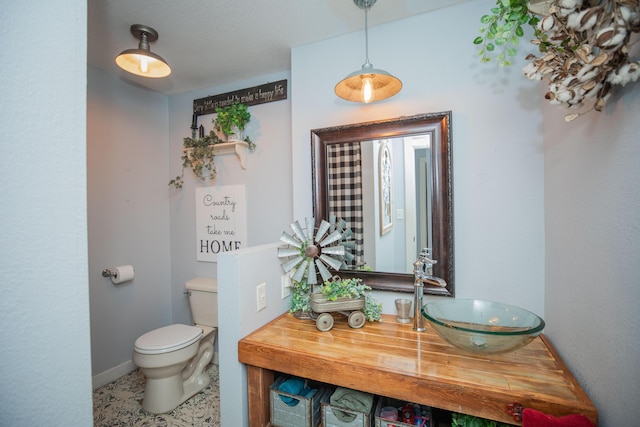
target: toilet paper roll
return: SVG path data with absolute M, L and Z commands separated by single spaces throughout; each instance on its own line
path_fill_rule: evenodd
M 132 265 L 126 265 L 122 266 L 118 266 L 111 269 L 111 271 L 113 274 L 111 277 L 111 281 L 115 284 L 123 283 L 124 282 L 133 280 L 134 276 L 134 269 Z

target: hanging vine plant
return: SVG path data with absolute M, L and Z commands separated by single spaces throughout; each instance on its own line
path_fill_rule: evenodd
M 235 129 L 244 130 L 251 118 L 246 105 L 239 103 L 235 103 L 229 106 L 216 109 L 217 115 L 212 121 L 213 128 L 208 135 L 203 135 L 199 138 L 189 137 L 183 139 L 182 171 L 180 175 L 170 181 L 169 185 L 179 189 L 183 188 L 184 180 L 183 181 L 185 169 L 191 169 L 198 180 L 203 182 L 215 179 L 217 172 L 214 160 L 215 157 L 216 145 L 225 143 L 229 139 L 229 135 L 233 134 Z M 241 140 L 248 144 L 248 148 L 252 151 L 256 148 L 256 144 L 252 142 L 250 138 L 247 136 Z M 225 138 L 225 140 L 221 139 L 216 131 L 220 132 Z
M 183 144 L 184 150 L 181 158 L 182 162 L 181 174 L 168 183 L 178 189 L 182 188 L 184 183 L 183 179 L 185 169 L 191 169 L 196 177 L 200 181 L 206 181 L 214 179 L 217 173 L 214 160 L 215 156 L 215 145 L 223 142 L 212 130 L 209 135 L 197 139 L 188 137 L 183 139 Z

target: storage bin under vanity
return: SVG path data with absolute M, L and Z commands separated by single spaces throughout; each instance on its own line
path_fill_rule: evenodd
M 435 427 L 432 408 L 424 405 L 418 405 L 398 400 L 385 397 L 379 397 L 376 404 L 375 415 L 375 427 Z M 414 416 L 414 424 L 402 422 L 402 408 L 407 405 L 413 406 Z M 381 417 L 383 408 L 395 408 L 398 413 L 398 421 L 386 419 Z M 420 415 L 416 414 L 417 411 Z
M 363 392 L 372 399 L 371 409 L 367 412 L 346 408 L 335 404 L 331 404 L 330 401 L 321 402 L 323 427 L 372 427 L 373 411 L 375 407 L 375 398 L 376 397 Z M 337 388 L 334 392 L 338 392 L 341 388 Z M 349 389 L 341 389 L 345 391 Z
M 278 389 L 282 384 L 293 377 L 281 376 L 270 386 L 270 418 L 271 426 L 276 427 L 317 427 L 321 422 L 321 401 L 328 401 L 334 388 L 324 384 L 308 383 L 308 389 L 317 390 L 310 395 L 301 395 L 289 393 Z M 291 399 L 297 400 L 296 404 L 291 406 L 284 401 Z

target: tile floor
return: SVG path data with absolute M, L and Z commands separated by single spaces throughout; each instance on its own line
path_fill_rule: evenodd
M 210 364 L 207 371 L 211 377 L 211 384 L 202 391 L 175 409 L 165 414 L 151 414 L 144 411 L 141 406 L 141 401 L 143 397 L 145 381 L 141 372 L 137 370 L 123 376 L 114 381 L 99 388 L 93 392 L 94 427 L 110 427 L 119 426 L 142 427 L 160 426 L 175 427 L 220 427 L 219 400 L 219 376 L 218 365 Z

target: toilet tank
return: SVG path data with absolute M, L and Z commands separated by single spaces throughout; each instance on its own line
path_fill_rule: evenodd
M 201 277 L 197 277 L 188 281 L 184 286 L 189 293 L 189 302 L 194 324 L 212 327 L 218 327 L 218 321 L 217 286 L 217 280 L 212 278 Z

